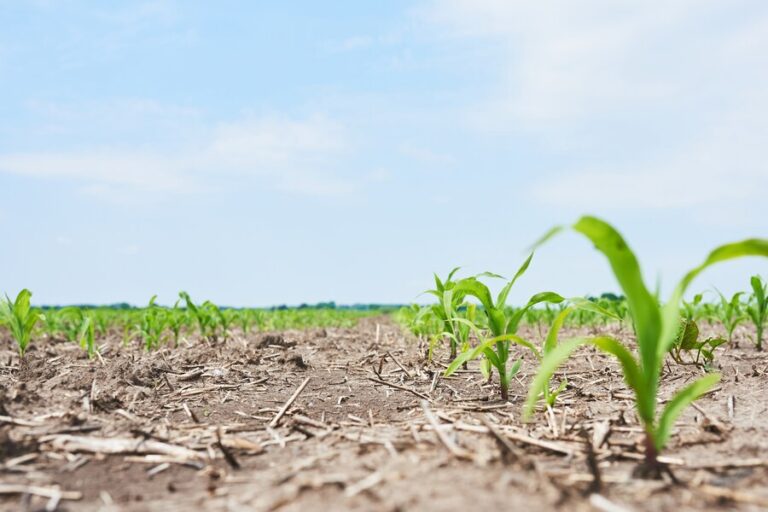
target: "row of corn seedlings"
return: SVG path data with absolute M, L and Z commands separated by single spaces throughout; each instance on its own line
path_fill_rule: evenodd
M 31 306 L 31 292 L 24 288 L 13 301 L 8 296 L 0 300 L 0 325 L 6 325 L 17 344 L 20 356 L 24 356 L 35 333 L 53 339 L 63 340 L 79 344 L 92 359 L 98 352 L 97 341 L 110 335 L 119 336 L 124 346 L 139 341 L 148 351 L 164 346 L 177 347 L 180 342 L 196 336 L 210 342 L 224 341 L 235 334 L 246 335 L 253 331 L 257 332 L 330 327 L 353 327 L 360 317 L 382 313 L 379 309 L 365 310 L 305 307 L 301 308 L 255 309 L 222 308 L 209 301 L 195 303 L 187 292 L 180 292 L 178 299 L 172 307 L 159 306 L 153 296 L 145 308 L 72 307 L 40 309 Z
M 713 387 L 721 379 L 717 373 L 710 372 L 680 390 L 658 411 L 658 394 L 661 369 L 667 354 L 678 363 L 712 361 L 715 349 L 732 337 L 735 326 L 749 318 L 756 327 L 755 346 L 761 350 L 768 305 L 766 284 L 756 275 L 750 281 L 752 292 L 744 302 L 742 293 L 727 298 L 720 294 L 718 303 L 706 303 L 699 294 L 690 303 L 682 300 L 692 281 L 709 266 L 728 260 L 748 256 L 768 256 L 768 239 L 751 239 L 724 245 L 713 250 L 701 264 L 685 274 L 666 301 L 650 291 L 643 280 L 638 259 L 618 231 L 609 224 L 595 217 L 583 217 L 570 228 L 588 239 L 607 260 L 622 292 L 622 297 L 604 296 L 599 299 L 566 298 L 550 290 L 535 294 L 522 307 L 510 308 L 506 303 L 511 288 L 531 264 L 533 255 L 529 256 L 511 280 L 504 285 L 495 299 L 482 279 L 501 277 L 490 273 L 458 279 L 454 269 L 445 281 L 436 278 L 436 287 L 428 292 L 439 299 L 434 306 L 402 310 L 399 317 L 416 335 L 429 337 L 432 348 L 441 338 L 449 341 L 452 361 L 445 372 L 449 375 L 472 359 L 481 358 L 480 370 L 486 378 L 496 369 L 502 399 L 508 399 L 509 381 L 521 369 L 520 357 L 510 364 L 512 345 L 531 353 L 539 368 L 529 388 L 523 416 L 530 419 L 541 399 L 551 408 L 567 382 L 552 383 L 554 372 L 582 346 L 591 346 L 618 359 L 626 383 L 634 394 L 637 414 L 645 432 L 645 461 L 640 469 L 642 474 L 658 476 L 662 469 L 657 456 L 668 442 L 675 421 L 686 407 Z M 609 329 L 563 341 L 557 340 L 566 320 L 577 326 L 588 324 L 599 329 L 616 322 L 620 327 L 628 323 L 634 332 L 636 343 L 629 344 L 617 339 Z M 700 339 L 696 322 L 706 318 L 722 322 L 727 338 Z M 519 328 L 523 318 L 529 323 L 550 326 L 542 344 L 520 336 Z M 550 231 L 535 247 L 539 248 L 565 228 L 557 228 Z M 479 303 L 478 311 L 468 303 L 470 298 Z M 683 353 L 695 353 L 692 360 L 684 359 Z

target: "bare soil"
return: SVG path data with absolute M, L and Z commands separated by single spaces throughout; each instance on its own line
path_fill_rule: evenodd
M 208 511 L 425 510 L 668 510 L 768 510 L 768 354 L 755 351 L 744 328 L 736 333 L 739 346 L 717 351 L 722 383 L 682 415 L 664 455 L 677 481 L 635 479 L 632 474 L 642 456 L 642 436 L 628 391 L 615 361 L 586 348 L 561 371 L 569 383 L 553 411 L 540 410 L 531 423 L 520 420 L 522 403 L 535 366 L 528 354 L 507 403 L 499 401 L 497 386 L 485 382 L 473 365 L 449 378 L 442 377 L 446 355 L 440 351 L 432 362 L 425 360 L 425 347 L 386 318 L 364 319 L 355 329 L 330 329 L 236 336 L 224 343 L 194 342 L 148 354 L 138 347 L 120 347 L 117 335 L 105 342 L 101 359 L 90 361 L 71 343 L 38 340 L 21 363 L 8 336 L 0 342 L 0 510 L 204 510 Z M 663 374 L 662 401 L 703 372 L 699 367 L 670 364 Z M 536 328 L 524 334 L 540 340 Z

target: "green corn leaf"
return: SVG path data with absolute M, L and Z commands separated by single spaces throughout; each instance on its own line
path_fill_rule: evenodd
M 506 379 L 508 383 L 513 377 L 519 373 L 522 363 L 522 359 L 517 359 L 506 372 Z
M 574 226 L 575 230 L 583 234 L 593 242 L 596 248 L 606 256 L 617 280 L 627 300 L 630 312 L 633 319 L 637 334 L 639 348 L 645 371 L 655 373 L 658 363 L 657 346 L 660 329 L 660 314 L 657 301 L 647 288 L 643 280 L 641 270 L 636 257 L 623 238 L 613 227 L 601 220 L 593 217 L 584 216 Z
M 454 275 L 459 271 L 461 267 L 455 267 L 450 271 L 446 280 L 446 282 L 451 282 Z
M 485 358 L 481 360 L 480 367 L 480 371 L 482 375 L 486 380 L 490 378 L 492 366 L 491 367 L 491 363 L 487 358 L 486 360 Z
M 759 276 L 752 276 L 750 280 L 751 286 L 753 290 L 756 301 L 759 305 L 765 303 L 766 299 L 766 290 Z
M 546 355 L 541 362 L 537 373 L 529 388 L 528 398 L 524 407 L 523 417 L 526 421 L 531 418 L 535 407 L 539 397 L 545 390 L 558 367 L 565 362 L 572 353 L 579 347 L 589 342 L 584 338 L 577 338 L 562 342 Z
M 517 280 L 520 277 L 526 272 L 529 267 L 533 257 L 535 253 L 531 252 L 531 253 L 518 270 L 512 279 L 501 291 L 498 296 L 497 301 L 497 307 L 504 307 L 508 295 L 511 288 Z
M 26 289 L 22 289 L 19 293 L 14 304 L 14 314 L 19 318 L 26 318 L 30 310 L 31 292 Z
M 457 292 L 461 292 L 474 297 L 478 299 L 486 310 L 487 311 L 491 311 L 495 309 L 495 307 L 488 287 L 473 277 L 469 277 L 458 281 L 455 288 Z
M 441 293 L 444 289 L 443 284 L 438 275 L 434 273 L 435 286 L 435 290 L 437 293 Z
M 557 345 L 559 332 L 562 327 L 567 316 L 573 311 L 573 307 L 569 307 L 560 312 L 552 324 L 545 340 L 543 351 L 544 355 L 550 353 Z
M 622 319 L 618 315 L 604 308 L 598 304 L 582 297 L 575 297 L 567 299 L 572 305 L 580 309 L 611 318 L 618 321 Z
M 484 340 L 474 348 L 458 355 L 449 365 L 445 372 L 445 376 L 449 376 L 466 362 L 484 355 L 490 359 L 494 360 L 494 366 L 499 367 L 499 359 L 496 353 L 491 348 L 499 342 L 510 342 L 524 347 L 530 350 L 537 358 L 542 358 L 536 346 L 520 337 L 513 334 L 508 334 Z M 470 323 L 467 320 L 455 317 L 454 321 Z M 492 358 L 488 356 L 488 351 L 493 354 Z
M 543 302 L 557 304 L 563 302 L 565 299 L 557 293 L 551 292 L 541 292 L 531 297 L 525 306 L 514 313 L 507 324 L 506 329 L 507 332 L 516 332 L 520 322 L 528 310 L 532 307 Z
M 456 358 L 449 364 L 444 373 L 446 377 L 451 375 L 465 363 L 477 357 L 477 355 L 474 350 L 467 350 L 458 354 Z
M 582 345 L 591 344 L 603 351 L 617 357 L 623 369 L 626 382 L 637 394 L 640 389 L 641 377 L 640 370 L 632 354 L 618 341 L 610 337 L 601 336 L 592 338 L 577 338 L 561 342 L 546 355 L 541 362 L 537 374 L 530 386 L 528 397 L 524 410 L 524 418 L 530 419 L 539 396 L 544 392 L 558 367 L 565 362 L 576 349 Z
M 685 408 L 717 384 L 720 380 L 720 374 L 709 374 L 699 379 L 678 392 L 667 404 L 662 413 L 655 431 L 655 441 L 657 450 L 661 450 L 667 444 L 674 423 Z
M 506 279 L 505 277 L 499 274 L 487 271 L 481 273 L 474 276 L 472 277 L 476 279 L 478 278 L 485 277 L 497 279 Z
M 549 230 L 528 249 L 533 252 L 552 238 L 565 230 L 565 226 L 555 226 Z
M 496 367 L 497 369 L 502 367 L 501 361 L 496 353 L 492 348 L 486 347 L 483 351 L 483 353 L 492 366 Z

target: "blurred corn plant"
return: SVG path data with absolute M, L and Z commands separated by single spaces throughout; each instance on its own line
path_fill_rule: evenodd
M 95 323 L 91 314 L 84 314 L 82 317 L 82 322 L 78 330 L 78 341 L 81 347 L 85 350 L 88 357 L 93 358 L 97 353 L 97 348 L 95 340 Z
M 217 337 L 218 308 L 211 301 L 206 301 L 199 305 L 195 305 L 190 296 L 187 292 L 182 291 L 179 295 L 185 302 L 186 307 L 190 311 L 198 326 L 200 336 L 204 339 L 211 341 L 215 341 Z
M 645 462 L 638 470 L 638 475 L 660 477 L 663 467 L 658 460 L 658 455 L 668 441 L 675 421 L 687 406 L 712 388 L 721 379 L 718 374 L 705 375 L 677 392 L 667 403 L 659 416 L 657 410 L 660 374 L 665 356 L 672 347 L 678 335 L 681 323 L 680 307 L 683 295 L 694 278 L 707 268 L 716 263 L 745 256 L 768 256 L 768 239 L 751 239 L 721 246 L 712 251 L 704 262 L 687 273 L 674 289 L 670 298 L 663 306 L 645 285 L 636 256 L 616 230 L 604 221 L 593 217 L 583 217 L 572 227 L 575 231 L 587 237 L 607 259 L 620 286 L 627 298 L 629 309 L 637 336 L 638 359 L 619 341 L 609 336 L 572 339 L 561 343 L 543 359 L 537 374 L 530 387 L 524 415 L 528 419 L 533 414 L 537 399 L 544 391 L 556 369 L 580 346 L 588 344 L 616 357 L 621 365 L 626 383 L 635 394 L 637 412 L 645 431 Z M 563 228 L 557 228 L 550 231 L 537 245 L 542 244 Z
M 468 328 L 455 319 L 459 316 L 458 311 L 464 303 L 465 291 L 456 289 L 456 283 L 452 278 L 460 268 L 457 267 L 450 271 L 444 282 L 434 273 L 435 288 L 424 292 L 435 296 L 438 302 L 430 307 L 429 311 L 440 324 L 439 332 L 434 333 L 430 345 L 430 358 L 435 344 L 440 338 L 447 338 L 450 346 L 450 358 L 454 359 L 458 352 L 458 347 L 467 340 Z
M 743 310 L 741 299 L 743 292 L 735 292 L 729 300 L 719 290 L 717 291 L 720 301 L 718 307 L 715 308 L 715 314 L 725 330 L 727 337 L 729 343 L 733 341 L 733 334 L 737 326 L 747 318 Z
M 764 282 L 760 276 L 755 275 L 751 277 L 750 281 L 753 292 L 747 308 L 747 313 L 756 328 L 756 332 L 755 341 L 757 350 L 762 350 L 763 335 L 765 323 L 768 316 L 768 285 Z
M 0 299 L 0 317 L 8 326 L 14 339 L 17 344 L 20 357 L 24 356 L 29 344 L 31 340 L 32 333 L 38 321 L 43 320 L 44 316 L 36 309 L 32 308 L 30 303 L 32 294 L 28 289 L 22 289 L 17 295 L 14 302 L 6 295 L 4 301 Z
M 165 329 L 168 324 L 168 312 L 163 308 L 159 307 L 156 303 L 157 296 L 155 294 L 150 300 L 147 307 L 144 309 L 139 326 L 139 333 L 143 341 L 145 349 L 149 351 L 157 349 L 163 340 L 163 336 Z

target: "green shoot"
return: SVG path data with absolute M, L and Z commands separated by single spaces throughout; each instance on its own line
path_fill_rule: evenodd
M 768 314 L 768 284 L 764 283 L 761 277 L 756 275 L 751 278 L 751 286 L 753 290 L 753 294 L 751 298 L 750 303 L 747 309 L 747 314 L 754 324 L 756 329 L 756 336 L 755 340 L 757 350 L 762 350 L 762 345 L 764 328 Z
M 95 342 L 95 323 L 93 319 L 90 315 L 83 316 L 83 321 L 79 329 L 78 337 L 81 348 L 85 349 L 89 358 L 92 358 L 96 355 L 97 349 Z
M 703 263 L 686 274 L 674 290 L 668 302 L 663 307 L 645 285 L 637 259 L 622 237 L 612 226 L 594 217 L 583 217 L 573 226 L 574 230 L 588 238 L 607 259 L 619 284 L 625 295 L 636 332 L 639 357 L 635 357 L 622 343 L 611 337 L 578 338 L 561 343 L 543 359 L 537 375 L 531 385 L 525 411 L 528 418 L 532 415 L 538 396 L 542 394 L 554 372 L 579 346 L 590 344 L 619 359 L 627 384 L 635 394 L 637 413 L 644 427 L 646 437 L 643 473 L 659 476 L 662 468 L 658 461 L 658 454 L 668 442 L 674 422 L 687 406 L 714 386 L 721 377 L 716 374 L 709 374 L 693 382 L 674 395 L 658 416 L 657 409 L 660 374 L 665 355 L 672 347 L 680 328 L 680 306 L 682 298 L 691 281 L 706 268 L 716 263 L 745 256 L 768 256 L 768 240 L 752 239 L 721 246 L 712 251 Z M 559 230 L 552 230 L 539 243 L 543 243 Z
M 166 312 L 155 304 L 156 295 L 150 299 L 149 303 L 142 316 L 141 323 L 139 327 L 140 333 L 144 341 L 145 349 L 150 351 L 158 348 L 162 340 L 162 336 L 166 325 L 168 316 Z
M 12 334 L 18 346 L 20 357 L 23 357 L 31 340 L 32 331 L 39 320 L 44 320 L 45 317 L 38 311 L 31 308 L 30 301 L 32 293 L 28 289 L 23 289 L 19 293 L 13 303 L 7 295 L 5 301 L 0 301 L 0 315 L 8 324 Z
M 460 365 L 482 354 L 490 367 L 496 368 L 499 378 L 501 398 L 506 401 L 509 397 L 509 383 L 519 370 L 520 360 L 508 368 L 511 344 L 516 344 L 537 352 L 534 345 L 516 335 L 520 323 L 527 311 L 537 304 L 544 302 L 559 303 L 565 299 L 554 292 L 544 292 L 534 295 L 524 307 L 512 312 L 506 307 L 506 301 L 512 287 L 518 278 L 524 274 L 533 258 L 532 253 L 521 266 L 511 281 L 504 286 L 494 301 L 488 287 L 475 277 L 465 278 L 456 283 L 451 292 L 460 296 L 473 296 L 481 302 L 488 321 L 488 325 L 491 336 L 483 340 L 475 350 L 468 350 L 457 356 L 449 367 L 453 371 Z M 465 319 L 454 318 L 458 322 L 476 328 L 474 324 Z M 489 369 L 486 365 L 485 370 Z
M 744 292 L 736 292 L 729 301 L 718 289 L 718 294 L 720 298 L 720 304 L 718 308 L 715 308 L 718 318 L 722 324 L 726 331 L 727 336 L 727 340 L 730 344 L 733 339 L 733 334 L 739 323 L 746 319 L 742 311 L 741 296 Z
M 435 273 L 434 277 L 435 283 L 435 288 L 426 292 L 435 296 L 438 300 L 438 304 L 432 305 L 431 310 L 432 314 L 442 322 L 442 328 L 450 343 L 450 356 L 452 360 L 456 357 L 459 344 L 460 344 L 458 328 L 458 324 L 453 320 L 457 315 L 458 308 L 463 302 L 465 293 L 455 291 L 456 282 L 451 279 L 460 268 L 456 266 L 448 275 L 444 282 Z

